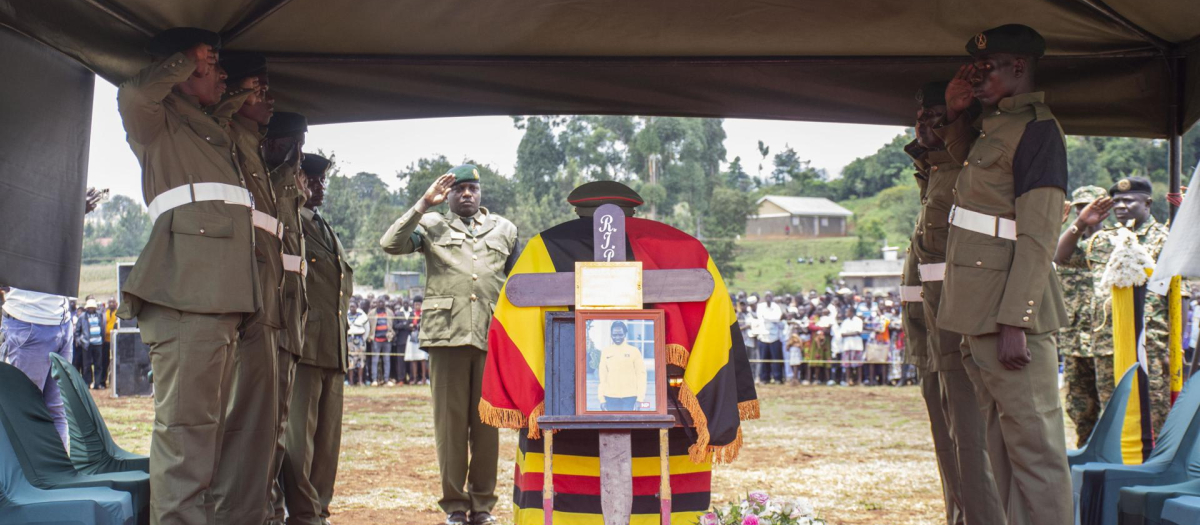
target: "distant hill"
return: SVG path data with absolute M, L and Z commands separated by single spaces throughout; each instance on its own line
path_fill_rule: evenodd
M 740 240 L 737 244 L 737 262 L 745 269 L 733 276 L 723 276 L 730 291 L 762 292 L 770 289 L 777 294 L 813 290 L 823 291 L 827 281 L 836 278 L 842 267 L 842 261 L 853 259 L 855 237 L 834 238 L 805 239 L 793 238 L 757 240 Z M 823 256 L 827 259 L 825 263 L 797 264 L 797 258 L 818 259 Z M 829 256 L 835 256 L 840 260 L 836 263 L 828 262 Z

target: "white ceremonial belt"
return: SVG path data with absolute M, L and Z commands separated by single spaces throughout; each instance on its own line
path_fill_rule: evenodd
M 943 281 L 946 269 L 946 263 L 942 263 L 922 264 L 918 265 L 918 269 L 920 276 L 921 282 L 930 282 Z
M 148 211 L 153 224 L 162 213 L 183 205 L 195 202 L 208 201 L 223 201 L 230 204 L 252 207 L 252 201 L 249 191 L 244 187 L 221 183 L 194 183 L 173 188 L 157 195 L 148 206 Z
M 900 297 L 903 302 L 923 302 L 922 291 L 922 286 L 900 286 Z
M 303 276 L 307 276 L 307 265 L 306 265 L 303 257 L 294 255 L 282 254 L 282 262 L 284 270 L 300 274 Z
M 255 209 L 252 213 L 253 222 L 254 226 L 272 235 L 278 237 L 282 242 L 283 234 L 282 224 L 274 217 Z
M 992 236 L 1013 240 L 1017 240 L 1017 233 L 1016 222 L 1010 219 L 1000 218 L 956 206 L 951 207 L 949 219 L 951 224 L 960 228 Z

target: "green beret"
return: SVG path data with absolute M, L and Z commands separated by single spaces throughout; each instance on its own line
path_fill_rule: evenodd
M 1089 204 L 1099 199 L 1107 196 L 1106 192 L 1103 188 L 1096 186 L 1082 186 L 1072 192 L 1071 197 L 1071 205 Z
M 317 178 L 325 174 L 331 164 L 330 160 L 320 155 L 305 153 L 301 163 L 301 168 L 306 176 Z
M 1108 189 L 1109 195 L 1114 197 L 1119 194 L 1123 193 L 1152 195 L 1153 189 L 1151 182 L 1146 177 L 1128 177 L 1120 180 Z
M 448 171 L 447 174 L 452 174 L 456 177 L 453 185 L 466 182 L 471 182 L 480 183 L 480 175 L 476 166 L 471 164 L 465 164 L 453 168 Z
M 945 92 L 948 85 L 948 81 L 928 82 L 920 88 L 916 94 L 916 101 L 921 104 L 923 108 L 927 108 L 946 104 L 945 97 Z
M 145 51 L 155 57 L 167 57 L 191 48 L 198 44 L 207 44 L 219 51 L 221 44 L 221 38 L 219 34 L 205 29 L 192 27 L 177 27 L 162 31 L 153 37 L 146 46 Z
M 303 133 L 307 132 L 307 118 L 300 114 L 292 112 L 275 112 L 269 122 L 266 138 L 279 138 Z
M 231 85 L 248 77 L 263 75 L 267 70 L 266 58 L 262 55 L 257 53 L 244 53 L 236 53 L 222 54 L 220 58 L 220 65 L 227 75 L 227 83 Z
M 634 208 L 645 203 L 638 193 L 622 183 L 614 181 L 594 181 L 579 186 L 570 192 L 568 196 L 568 202 L 578 208 L 595 208 L 605 204 L 614 204 L 626 208 Z
M 975 57 L 991 54 L 1001 53 L 1026 56 L 1041 57 L 1045 54 L 1046 44 L 1044 38 L 1035 30 L 1028 26 L 1020 24 L 1007 24 L 981 32 L 970 39 L 966 46 L 967 53 Z

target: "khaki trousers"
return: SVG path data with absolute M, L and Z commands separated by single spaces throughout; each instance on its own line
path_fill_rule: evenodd
M 282 465 L 281 476 L 288 517 L 286 521 L 287 525 L 322 525 L 330 515 L 329 505 L 333 495 L 340 449 L 343 400 L 344 373 L 340 370 L 298 364 L 295 371 L 285 443 L 285 457 Z
M 235 354 L 232 393 L 226 410 L 221 459 L 218 466 L 213 492 L 215 497 L 217 522 L 223 525 L 262 525 L 266 518 L 266 505 L 270 500 L 271 477 L 271 455 L 274 449 L 277 403 L 275 392 L 270 386 L 276 384 L 276 365 L 275 361 L 277 329 L 254 323 L 248 327 L 240 340 Z
M 1072 523 L 1073 507 L 1070 471 L 1067 465 L 1063 410 L 1058 394 L 1057 355 L 1052 333 L 1027 335 L 1027 345 L 1033 361 L 1020 370 L 1006 370 L 998 360 L 998 333 L 966 337 L 962 346 L 964 363 L 974 385 L 979 406 L 986 424 L 988 451 L 999 494 L 1011 524 L 1059 525 Z
M 154 399 L 155 413 L 150 454 L 151 523 L 157 525 L 213 525 L 217 523 L 212 489 L 218 464 L 221 458 L 226 409 L 231 390 L 240 314 L 199 314 L 185 312 L 146 302 L 138 316 L 142 339 L 150 348 L 151 365 L 154 372 Z
M 919 367 L 918 371 L 920 378 L 921 391 L 929 416 L 935 454 L 942 484 L 947 525 L 964 525 L 965 517 L 960 505 L 961 497 L 961 486 L 954 443 L 949 432 L 949 427 L 940 393 L 940 380 L 938 372 L 930 372 L 924 367 Z
M 276 360 L 277 370 L 277 425 L 275 439 L 275 446 L 272 456 L 272 465 L 269 473 L 271 486 L 271 498 L 267 508 L 267 524 L 272 525 L 280 525 L 284 523 L 285 516 L 284 505 L 284 492 L 280 480 L 280 474 L 286 451 L 286 435 L 295 373 L 299 357 L 279 347 Z
M 478 412 L 486 352 L 472 347 L 427 348 L 429 354 L 436 446 L 442 485 L 443 498 L 438 502 L 445 513 L 458 511 L 491 512 L 498 499 L 495 494 L 498 456 L 498 429 L 482 423 Z

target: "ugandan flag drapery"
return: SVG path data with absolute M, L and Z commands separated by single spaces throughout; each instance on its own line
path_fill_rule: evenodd
M 707 302 L 649 304 L 645 307 L 664 309 L 667 363 L 684 369 L 682 386 L 668 391 L 690 415 L 696 427 L 670 430 L 670 463 L 673 507 L 672 522 L 694 523 L 698 515 L 708 509 L 711 463 L 734 461 L 742 442 L 740 420 L 757 418 L 759 410 L 753 379 L 731 300 L 716 267 L 700 241 L 672 227 L 650 220 L 628 218 L 626 244 L 632 260 L 641 261 L 644 270 L 705 268 L 712 274 L 715 286 Z M 500 428 L 529 429 L 521 437 L 517 460 L 515 502 L 516 524 L 541 524 L 542 444 L 536 418 L 544 413 L 545 313 L 566 307 L 514 307 L 502 291 L 489 332 L 489 349 L 479 409 L 483 422 Z M 595 431 L 564 431 L 554 434 L 555 523 L 580 524 L 600 523 L 598 435 Z M 511 273 L 573 272 L 575 261 L 593 261 L 592 219 L 578 219 L 553 227 L 530 240 Z M 658 481 L 657 433 L 633 433 L 634 523 L 653 523 L 658 511 L 655 495 Z
M 1127 370 L 1136 363 L 1137 367 L 1123 423 L 1121 441 L 1122 457 L 1124 464 L 1141 464 L 1149 455 L 1153 447 L 1148 380 L 1148 367 L 1145 346 L 1145 319 L 1146 283 L 1153 270 L 1153 261 L 1132 232 L 1122 228 L 1113 239 L 1115 248 L 1102 276 L 1101 285 L 1111 288 L 1112 326 L 1114 351 L 1113 358 L 1113 370 Z M 1119 382 L 1120 378 L 1115 376 L 1114 381 Z

